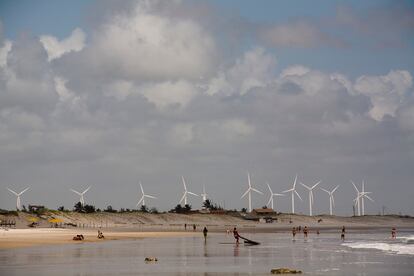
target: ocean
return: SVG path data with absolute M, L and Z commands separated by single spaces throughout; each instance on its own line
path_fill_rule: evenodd
M 262 244 L 254 246 L 235 245 L 232 235 L 217 233 L 209 234 L 206 243 L 200 232 L 200 237 L 161 238 L 151 238 L 132 240 L 121 240 L 96 243 L 71 244 L 0 250 L 0 275 L 158 275 L 269 275 L 272 268 L 286 267 L 301 270 L 306 275 L 414 275 L 414 231 L 399 232 L 397 239 L 391 241 L 389 232 L 380 232 L 372 230 L 360 232 L 354 231 L 347 233 L 345 241 L 341 241 L 339 232 L 322 232 L 318 235 L 311 233 L 306 240 L 300 232 L 293 241 L 290 233 L 251 233 L 243 235 Z M 145 257 L 156 257 L 158 262 L 144 262 Z

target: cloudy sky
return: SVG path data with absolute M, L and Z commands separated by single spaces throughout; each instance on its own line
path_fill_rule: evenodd
M 68 189 L 82 190 L 92 186 L 85 199 L 98 207 L 134 208 L 139 196 L 138 180 L 142 182 L 147 192 L 160 198 L 146 203 L 161 210 L 169 210 L 177 204 L 182 194 L 181 174 L 186 178 L 189 191 L 200 193 L 204 184 L 211 200 L 232 209 L 247 207 L 247 201 L 239 199 L 247 187 L 247 171 L 251 172 L 253 185 L 267 194 L 267 181 L 276 193 L 289 189 L 297 172 L 299 181 L 309 185 L 321 180 L 320 186 L 328 190 L 340 184 L 335 200 L 335 213 L 345 215 L 352 215 L 352 199 L 356 196 L 350 180 L 360 185 L 363 179 L 375 202 L 366 202 L 367 211 L 375 215 L 385 206 L 388 212 L 414 215 L 414 5 L 408 1 L 246 1 L 23 1 L 2 0 L 0 4 L 0 208 L 13 210 L 16 200 L 6 187 L 19 191 L 31 187 L 22 197 L 22 204 L 43 204 L 50 208 L 62 206 L 70 209 L 79 198 Z M 315 213 L 328 213 L 329 203 L 326 192 L 315 190 Z M 296 211 L 308 213 L 306 190 L 299 185 L 298 190 L 304 201 L 296 201 Z M 278 198 L 277 210 L 290 212 L 290 198 Z M 254 207 L 261 207 L 269 200 L 267 195 L 253 195 Z M 193 208 L 201 205 L 201 198 L 190 198 Z

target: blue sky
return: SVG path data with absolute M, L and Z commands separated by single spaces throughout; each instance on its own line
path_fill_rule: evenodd
M 336 210 L 341 214 L 350 215 L 354 193 L 350 180 L 360 183 L 364 180 L 376 203 L 367 203 L 367 212 L 376 213 L 385 205 L 390 212 L 412 213 L 414 192 L 412 185 L 414 156 L 414 99 L 413 86 L 414 64 L 414 6 L 412 1 L 110 1 L 20 1 L 2 0 L 0 4 L 0 19 L 3 31 L 0 35 L 0 202 L 0 208 L 13 208 L 15 200 L 4 188 L 22 189 L 31 186 L 22 202 L 43 203 L 52 209 L 62 205 L 70 208 L 76 199 L 69 189 L 83 189 L 92 184 L 86 200 L 104 209 L 109 203 L 116 208 L 135 208 L 138 190 L 137 181 L 141 180 L 149 194 L 159 195 L 160 201 L 150 203 L 165 211 L 174 207 L 182 192 L 181 175 L 185 176 L 192 191 L 199 192 L 204 183 L 213 201 L 238 210 L 247 204 L 240 198 L 246 186 L 246 172 L 250 171 L 256 188 L 266 191 L 268 180 L 275 193 L 288 189 L 297 173 L 300 181 L 309 184 L 322 180 L 323 188 L 329 189 L 339 184 Z M 328 201 L 324 194 L 318 191 L 315 209 L 318 214 L 326 212 Z M 287 198 L 279 200 L 281 211 L 288 212 L 291 204 Z M 254 195 L 254 206 L 263 206 L 268 200 Z M 298 202 L 297 210 L 306 214 L 307 202 Z M 200 201 L 192 201 L 194 207 L 199 207 Z

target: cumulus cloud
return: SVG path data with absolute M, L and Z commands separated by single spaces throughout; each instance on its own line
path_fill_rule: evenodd
M 155 105 L 158 109 L 162 110 L 170 106 L 175 105 L 180 108 L 184 108 L 191 100 L 195 96 L 197 92 L 195 87 L 192 83 L 184 81 L 179 81 L 175 82 L 165 82 L 153 84 L 145 85 L 137 88 L 144 96 L 149 102 Z
M 412 75 L 407 71 L 400 70 L 398 71 L 390 71 L 387 75 L 381 76 L 362 76 L 358 78 L 354 86 L 355 90 L 360 93 L 367 96 L 371 99 L 372 107 L 369 113 L 372 118 L 378 121 L 382 120 L 385 115 L 393 116 L 394 117 L 397 110 L 403 103 L 406 95 L 412 87 Z
M 86 34 L 79 28 L 75 28 L 77 29 L 73 30 L 70 36 L 60 41 L 56 37 L 48 35 L 44 35 L 40 37 L 40 40 L 47 52 L 49 61 L 60 57 L 63 55 L 72 51 L 76 52 L 82 50 L 85 45 L 85 40 Z
M 381 200 L 379 188 L 387 186 L 390 175 L 398 177 L 397 183 L 410 179 L 414 150 L 412 146 L 414 106 L 411 72 L 395 69 L 384 75 L 363 75 L 353 79 L 344 74 L 327 72 L 299 64 L 278 68 L 277 55 L 260 46 L 238 51 L 221 60 L 215 58 L 220 46 L 218 38 L 194 18 L 189 18 L 159 10 L 148 1 L 150 8 L 140 3 L 125 13 L 117 12 L 91 32 L 87 42 L 83 40 L 82 47 L 76 48 L 69 42 L 74 36 L 55 43 L 56 48 L 49 48 L 36 38 L 23 37 L 11 42 L 0 72 L 0 173 L 7 181 L 19 178 L 21 183 L 30 182 L 40 190 L 56 187 L 56 202 L 40 196 L 35 198 L 53 208 L 58 204 L 73 205 L 73 200 L 65 199 L 58 189 L 78 183 L 91 183 L 103 191 L 90 201 L 102 208 L 110 202 L 115 207 L 133 208 L 134 196 L 125 199 L 136 186 L 137 179 L 144 179 L 167 194 L 179 193 L 177 175 L 186 174 L 198 185 L 208 177 L 208 187 L 217 202 L 225 199 L 229 208 L 240 208 L 242 203 L 233 195 L 245 178 L 244 173 L 248 169 L 256 173 L 254 179 L 259 187 L 267 180 L 274 180 L 275 189 L 285 189 L 297 172 L 304 182 L 322 177 L 327 187 L 332 183 L 348 183 L 351 176 L 356 180 L 369 175 L 376 190 L 375 198 Z M 320 33 L 311 29 L 311 36 L 301 40 L 288 35 L 276 45 L 300 45 L 313 48 Z M 275 31 L 300 33 L 304 27 L 297 23 L 292 27 Z M 337 207 L 348 215 L 350 202 L 339 199 Z M 161 195 L 160 209 L 170 209 L 173 203 Z M 113 183 L 118 183 L 122 194 L 114 196 Z M 352 186 L 344 190 L 343 198 L 351 197 Z M 289 202 L 281 202 L 282 211 L 288 211 Z M 403 210 L 412 210 L 411 205 L 406 203 Z M 104 198 L 107 191 L 111 198 Z
M 88 54 L 89 61 L 95 64 L 96 68 L 99 72 L 99 67 L 103 67 L 107 70 L 112 70 L 117 75 L 131 79 L 158 79 L 183 78 L 196 79 L 209 74 L 215 61 L 215 42 L 211 35 L 196 22 L 188 19 L 171 18 L 152 13 L 142 5 L 138 5 L 134 11 L 128 15 L 118 14 L 101 26 L 94 36 Z
M 256 48 L 245 53 L 242 58 L 237 59 L 235 64 L 224 72 L 222 71 L 215 77 L 211 79 L 208 85 L 207 94 L 212 95 L 219 93 L 223 93 L 230 96 L 232 93 L 245 94 L 252 88 L 264 87 L 267 83 L 271 81 L 272 75 L 272 70 L 276 63 L 276 59 L 272 56 L 266 53 L 263 48 Z

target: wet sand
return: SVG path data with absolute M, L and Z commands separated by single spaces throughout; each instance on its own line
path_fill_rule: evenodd
M 340 239 L 338 233 L 322 233 L 318 236 L 312 233 L 306 240 L 300 233 L 294 242 L 288 233 L 240 233 L 247 237 L 262 243 L 256 246 L 235 245 L 233 237 L 222 233 L 209 233 L 206 244 L 200 232 L 195 236 L 135 239 L 131 240 L 114 240 L 106 242 L 86 243 L 79 243 L 0 250 L 0 275 L 152 275 L 192 275 L 196 276 L 215 275 L 239 276 L 244 275 L 270 275 L 271 268 L 287 267 L 302 270 L 305 275 L 411 275 L 414 268 L 414 256 L 409 254 L 401 254 L 391 251 L 363 248 L 351 248 L 356 244 L 376 243 L 374 244 L 390 243 L 388 232 L 373 231 L 366 233 L 353 232 L 348 234 L 344 243 Z M 158 257 L 158 262 L 144 262 L 147 256 Z M 408 248 L 412 245 L 397 241 L 391 243 Z M 412 236 L 414 231 L 403 233 Z

